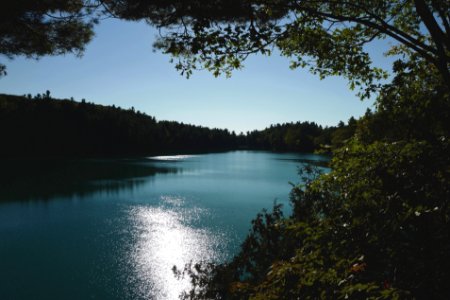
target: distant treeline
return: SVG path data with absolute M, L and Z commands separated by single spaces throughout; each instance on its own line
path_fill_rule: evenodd
M 256 130 L 251 132 L 247 132 L 245 139 L 246 144 L 249 148 L 266 150 L 279 151 L 308 152 L 328 152 L 342 144 L 346 140 L 350 138 L 354 133 L 356 128 L 356 121 L 353 117 L 349 119 L 348 126 L 341 121 L 337 127 L 323 127 L 313 122 L 304 122 L 288 123 L 272 125 L 270 127 L 260 131 Z
M 174 153 L 224 151 L 228 150 L 243 149 L 310 152 L 315 151 L 329 151 L 353 135 L 356 125 L 355 119 L 351 118 L 346 126 L 342 121 L 337 127 L 322 127 L 313 122 L 302 122 L 273 125 L 263 130 L 237 134 L 226 129 L 213 129 L 170 121 L 158 121 L 154 118 L 132 108 L 124 109 L 114 106 L 103 106 L 83 101 L 79 102 L 72 99 L 53 99 L 48 90 L 45 94 L 19 96 L 0 94 L 0 154 L 5 157 L 55 157 L 133 156 Z

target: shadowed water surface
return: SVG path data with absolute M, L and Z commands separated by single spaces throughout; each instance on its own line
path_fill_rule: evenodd
M 130 160 L 10 161 L 1 162 L 0 177 L 0 299 L 176 299 L 180 292 L 189 288 L 189 280 L 176 280 L 171 269 L 175 265 L 182 267 L 190 261 L 197 262 L 201 260 L 221 262 L 235 254 L 248 231 L 251 220 L 260 209 L 271 207 L 275 199 L 289 211 L 288 196 L 290 189 L 288 182 L 298 182 L 297 167 L 314 162 L 321 164 L 329 159 L 323 156 L 245 151 L 227 152 L 229 153 L 156 157 Z

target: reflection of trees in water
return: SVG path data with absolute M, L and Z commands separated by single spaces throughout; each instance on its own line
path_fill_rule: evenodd
M 125 190 L 132 191 L 149 180 L 149 178 L 157 174 L 174 173 L 179 172 L 177 168 L 156 167 L 146 160 L 134 160 L 9 160 L 0 162 L 0 201 L 23 200 L 48 200 L 56 196 L 83 198 L 97 193 L 113 195 Z

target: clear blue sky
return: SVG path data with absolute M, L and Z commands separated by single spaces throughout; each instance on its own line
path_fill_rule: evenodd
M 96 37 L 87 47 L 84 55 L 81 59 L 71 55 L 52 57 L 45 57 L 37 61 L 20 57 L 10 61 L 1 60 L 7 65 L 8 76 L 0 78 L 0 92 L 13 94 L 42 93 L 49 89 L 55 98 L 74 98 L 79 101 L 83 98 L 90 102 L 127 108 L 133 107 L 155 117 L 159 120 L 174 120 L 192 124 L 229 129 L 238 132 L 265 128 L 271 124 L 295 121 L 314 121 L 322 125 L 335 125 L 341 120 L 347 121 L 350 116 L 360 117 L 372 105 L 371 101 L 361 102 L 349 88 L 346 80 L 338 77 L 329 78 L 322 80 L 302 69 L 290 70 L 288 59 L 275 55 L 270 57 L 254 56 L 247 61 L 243 70 L 235 72 L 231 78 L 216 78 L 206 71 L 196 71 L 190 79 L 183 78 L 169 61 L 170 57 L 153 51 L 152 46 L 156 31 L 144 23 L 133 23 L 114 20 L 106 20 L 96 28 Z M 382 63 L 381 50 L 373 49 L 378 61 Z

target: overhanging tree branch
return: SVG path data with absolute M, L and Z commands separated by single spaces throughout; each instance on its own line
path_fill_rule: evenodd
M 437 57 L 435 65 L 443 76 L 446 83 L 450 86 L 450 72 L 449 70 L 450 58 L 447 54 L 450 50 L 449 46 L 450 42 L 446 38 L 444 33 L 439 26 L 436 21 L 433 15 L 423 0 L 414 0 L 417 12 L 420 16 L 429 32 L 437 49 Z

